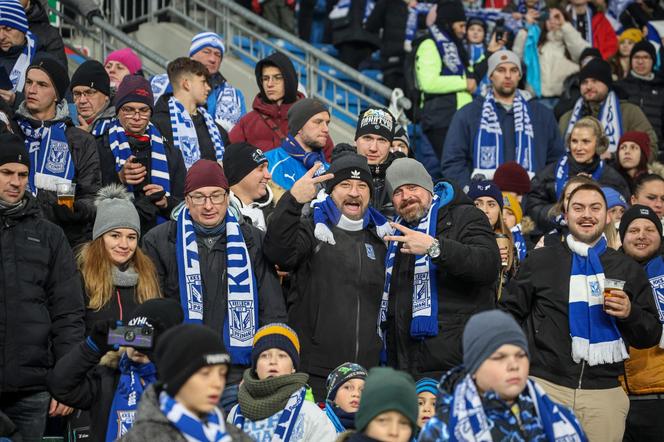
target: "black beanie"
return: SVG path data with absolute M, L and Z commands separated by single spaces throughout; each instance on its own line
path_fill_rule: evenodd
M 437 5 L 437 17 L 436 22 L 445 22 L 450 24 L 457 22 L 466 22 L 466 17 L 464 8 L 461 2 L 457 0 L 440 0 Z
M 373 188 L 374 186 L 370 168 L 369 168 L 366 157 L 360 155 L 356 153 L 348 152 L 340 155 L 333 160 L 327 172 L 335 175 L 324 183 L 326 192 L 330 194 L 335 186 L 341 182 L 348 179 L 358 179 L 367 183 L 370 189 L 370 195 L 373 194 Z
M 658 216 L 653 210 L 646 206 L 638 204 L 635 204 L 625 211 L 620 221 L 619 232 L 621 242 L 624 242 L 624 238 L 629 225 L 635 220 L 639 218 L 647 219 L 653 222 L 658 231 L 660 238 L 663 234 L 663 229 L 662 224 Z
M 579 76 L 579 83 L 581 84 L 586 78 L 592 78 L 605 84 L 610 90 L 612 88 L 613 84 L 611 68 L 607 62 L 600 58 L 593 58 L 580 69 Z
M 587 47 L 582 51 L 580 56 L 579 58 L 580 64 L 585 58 L 590 57 L 597 58 L 601 58 L 601 55 L 600 50 L 594 47 Z
M 40 54 L 34 57 L 32 64 L 27 68 L 26 75 L 32 69 L 39 69 L 45 72 L 50 78 L 57 93 L 58 100 L 62 100 L 66 94 L 69 84 L 69 78 L 67 70 L 62 64 L 50 56 L 44 54 Z
M 637 52 L 642 51 L 646 52 L 650 56 L 654 63 L 657 59 L 656 49 L 649 41 L 644 39 L 636 43 L 633 47 L 630 53 L 630 65 L 632 59 Z
M 0 154 L 0 166 L 9 163 L 17 163 L 25 165 L 30 169 L 30 157 L 24 142 L 16 135 L 10 132 L 6 132 L 0 134 Z
M 251 144 L 246 142 L 233 143 L 225 149 L 223 161 L 224 169 L 228 182 L 228 186 L 232 186 L 238 183 L 253 170 L 262 164 L 268 161 L 262 150 Z
M 327 112 L 329 115 L 329 110 L 323 103 L 316 99 L 308 98 L 303 98 L 294 103 L 289 110 L 287 114 L 288 118 L 288 127 L 290 135 L 295 136 L 300 129 L 315 115 L 322 112 Z
M 180 389 L 195 372 L 206 366 L 223 364 L 230 365 L 230 357 L 226 352 L 219 333 L 204 325 L 192 324 L 181 324 L 170 329 L 161 336 L 157 343 L 153 361 L 157 368 L 159 380 L 164 384 L 164 388 L 171 397 L 175 396 Z
M 355 140 L 366 134 L 371 134 L 381 136 L 388 140 L 391 144 L 394 136 L 395 124 L 395 120 L 391 113 L 387 109 L 381 108 L 369 108 L 362 111 L 359 116 L 356 128 Z
M 110 97 L 110 79 L 103 65 L 98 60 L 88 60 L 79 66 L 72 76 L 69 88 L 72 89 L 77 86 L 86 86 L 92 89 L 94 89 Z

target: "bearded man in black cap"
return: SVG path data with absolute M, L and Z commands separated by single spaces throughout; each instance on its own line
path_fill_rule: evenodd
M 97 139 L 107 132 L 111 121 L 115 116 L 115 109 L 110 102 L 110 79 L 104 67 L 98 60 L 88 60 L 79 66 L 72 76 L 70 87 L 74 103 L 78 113 L 78 127 L 90 133 Z
M 376 324 L 384 278 L 385 246 L 381 237 L 391 231 L 385 218 L 369 205 L 373 182 L 366 159 L 352 152 L 339 155 L 333 161 L 327 174 L 315 177 L 319 164 L 314 165 L 282 198 L 275 209 L 264 243 L 264 254 L 281 269 L 290 272 L 294 282 L 288 295 L 288 321 L 301 338 L 302 371 L 310 374 L 309 382 L 317 400 L 324 400 L 326 376 L 336 367 L 345 362 L 354 362 L 368 368 L 378 365 L 381 345 L 376 332 Z M 311 203 L 313 207 L 313 218 L 300 218 L 303 206 Z M 324 190 L 319 191 L 319 183 L 324 183 Z

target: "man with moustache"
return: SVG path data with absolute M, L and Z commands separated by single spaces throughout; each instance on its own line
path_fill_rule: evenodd
M 454 181 L 462 187 L 469 185 L 472 176 L 479 174 L 490 180 L 495 171 L 501 164 L 511 161 L 517 161 L 532 176 L 548 164 L 554 162 L 564 154 L 563 140 L 556 126 L 556 120 L 551 110 L 536 101 L 530 100 L 528 92 L 517 89 L 523 74 L 519 57 L 514 52 L 507 50 L 496 51 L 489 59 L 487 73 L 492 86 L 486 97 L 479 97 L 459 110 L 454 116 L 445 143 L 442 161 L 443 176 Z
M 478 312 L 494 308 L 496 294 L 495 287 L 500 268 L 499 252 L 494 234 L 484 213 L 478 209 L 459 187 L 449 181 L 441 181 L 434 187 L 430 176 L 422 164 L 413 159 L 399 157 L 387 169 L 386 180 L 398 218 L 392 224 L 397 231 L 394 235 L 384 237 L 388 242 L 385 278 L 379 321 L 379 333 L 385 342 L 386 358 L 383 362 L 400 370 L 407 371 L 416 378 L 429 377 L 437 379 L 446 371 L 462 363 L 462 335 L 464 326 L 469 317 Z
M 622 441 L 630 401 L 617 380 L 624 371 L 622 362 L 628 357 L 627 344 L 640 350 L 659 344 L 662 332 L 648 279 L 644 271 L 635 261 L 608 247 L 603 233 L 607 220 L 607 206 L 604 194 L 595 183 L 579 185 L 570 195 L 565 212 L 569 233 L 564 240 L 548 247 L 533 250 L 523 262 L 498 303 L 501 308 L 511 313 L 524 328 L 529 340 L 530 360 L 530 373 L 554 400 L 572 408 L 591 441 Z M 620 285 L 608 279 L 622 281 L 622 289 L 614 288 Z
M 301 343 L 301 371 L 310 374 L 309 383 L 317 400 L 324 401 L 327 375 L 343 362 L 353 362 L 369 368 L 379 364 L 380 343 L 375 328 L 384 278 L 385 247 L 382 237 L 391 231 L 386 219 L 376 210 L 369 205 L 373 183 L 366 158 L 347 151 L 334 159 L 327 174 L 316 177 L 320 164 L 316 164 L 286 192 L 276 206 L 264 243 L 264 254 L 282 270 L 290 272 L 292 280 L 287 296 L 288 322 L 297 332 Z M 313 207 L 313 218 L 301 218 L 302 207 L 311 203 Z M 319 192 L 318 183 L 324 183 L 324 189 Z

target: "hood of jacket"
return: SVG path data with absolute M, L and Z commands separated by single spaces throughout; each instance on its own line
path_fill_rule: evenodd
M 41 4 L 40 0 L 31 0 L 30 6 L 26 12 L 27 19 L 30 24 L 41 23 L 50 24 L 48 17 L 45 10 Z
M 53 119 L 43 122 L 35 119 L 27 109 L 25 101 L 21 102 L 16 112 L 16 117 L 27 120 L 34 127 L 38 127 L 43 124 L 47 125 L 60 122 L 65 122 L 68 126 L 72 124 L 70 119 L 67 101 L 63 99 L 56 105 L 56 114 Z
M 264 66 L 275 66 L 280 70 L 284 78 L 285 93 L 283 103 L 294 103 L 298 98 L 298 78 L 293 64 L 287 56 L 280 52 L 276 52 L 261 60 L 256 64 L 255 71 L 256 82 L 260 91 L 258 95 L 264 102 L 271 103 L 268 99 L 263 88 L 261 77 L 262 75 L 262 70 Z

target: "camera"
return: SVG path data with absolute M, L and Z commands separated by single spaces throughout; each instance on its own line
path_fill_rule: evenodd
M 152 327 L 146 325 L 142 326 L 129 326 L 121 325 L 109 330 L 107 343 L 110 345 L 115 345 L 131 347 L 138 349 L 151 349 L 153 344 L 154 331 Z

